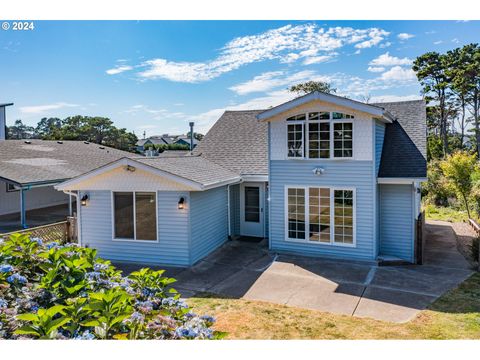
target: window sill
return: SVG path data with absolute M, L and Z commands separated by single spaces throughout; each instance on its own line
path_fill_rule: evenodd
M 157 240 L 140 240 L 132 239 L 116 238 L 112 238 L 112 241 L 117 242 L 125 242 L 142 243 L 157 243 L 159 242 L 158 238 Z
M 298 239 L 294 239 L 286 238 L 285 241 L 288 242 L 303 244 L 309 244 L 317 246 L 335 247 L 350 248 L 356 248 L 356 243 L 355 240 L 353 244 L 337 243 L 332 242 L 328 243 L 312 241 Z

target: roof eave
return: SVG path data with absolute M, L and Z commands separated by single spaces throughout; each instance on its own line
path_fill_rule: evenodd
M 267 110 L 257 115 L 256 118 L 260 121 L 266 121 L 272 117 L 304 104 L 316 100 L 328 102 L 341 106 L 348 107 L 358 111 L 364 112 L 376 117 L 381 117 L 389 122 L 393 122 L 394 118 L 391 114 L 380 107 L 375 105 L 367 104 L 353 100 L 330 94 L 317 92 L 313 92 L 306 95 L 302 96 Z

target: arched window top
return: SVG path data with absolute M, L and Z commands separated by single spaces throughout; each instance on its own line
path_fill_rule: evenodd
M 304 121 L 308 118 L 309 121 L 322 120 L 333 120 L 350 119 L 354 119 L 354 115 L 338 112 L 311 112 L 307 113 L 303 113 L 291 116 L 286 119 L 288 121 Z

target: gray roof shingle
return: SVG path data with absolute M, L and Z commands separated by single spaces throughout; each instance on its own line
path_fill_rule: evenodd
M 387 178 L 399 178 L 403 177 L 416 178 L 422 178 L 426 177 L 426 106 L 424 100 L 384 103 L 374 104 L 382 107 L 396 117 L 396 121 L 391 124 L 386 125 L 384 141 L 381 160 L 378 177 Z
M 193 151 L 193 155 L 200 155 L 215 163 L 239 174 L 244 175 L 268 175 L 268 144 L 267 140 L 268 134 L 268 127 L 267 123 L 258 121 L 256 115 L 265 110 L 251 110 L 249 111 L 226 111 L 208 132 L 204 138 Z
M 200 156 L 181 156 L 177 157 L 165 157 L 161 158 L 157 157 L 150 157 L 134 158 L 134 160 L 185 179 L 190 180 L 205 186 L 230 180 L 239 179 L 239 175 Z
M 62 141 L 28 140 L 29 144 L 22 140 L 5 140 L 0 142 L 0 178 L 6 179 L 19 184 L 48 183 L 56 182 L 74 177 L 123 157 L 130 157 L 138 155 L 93 143 L 85 143 L 81 141 Z

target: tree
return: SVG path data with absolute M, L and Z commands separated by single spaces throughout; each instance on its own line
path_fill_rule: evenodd
M 427 101 L 433 101 L 438 104 L 434 109 L 438 111 L 439 124 L 444 156 L 448 154 L 448 139 L 447 135 L 448 129 L 448 124 L 449 102 L 451 95 L 449 88 L 451 79 L 448 75 L 448 62 L 450 58 L 448 56 L 434 52 L 429 52 L 420 56 L 415 59 L 412 68 L 423 88 L 422 91 Z
M 310 81 L 302 83 L 301 83 L 291 86 L 288 90 L 291 92 L 297 93 L 297 95 L 302 95 L 307 94 L 311 92 L 317 91 L 327 93 L 336 93 L 336 89 L 332 87 L 333 86 L 329 83 L 320 81 Z
M 194 135 L 194 139 L 198 140 L 199 141 L 203 140 L 204 136 L 204 135 L 200 133 L 194 132 L 193 135 Z M 190 132 L 191 131 L 187 132 L 186 136 L 189 138 L 190 138 Z
M 478 166 L 476 156 L 463 151 L 458 151 L 448 156 L 444 161 L 440 162 L 440 167 L 447 180 L 449 185 L 462 199 L 466 208 L 468 216 L 471 217 L 469 203 L 468 199 L 472 190 L 472 175 L 478 170 Z
M 61 130 L 62 124 L 62 120 L 58 118 L 42 118 L 38 123 L 35 129 L 35 136 L 45 140 L 52 140 L 56 139 L 60 136 L 59 134 Z
M 24 125 L 21 119 L 17 119 L 14 124 L 13 126 L 7 127 L 7 138 L 10 139 L 29 139 L 34 137 L 34 128 L 30 126 Z

